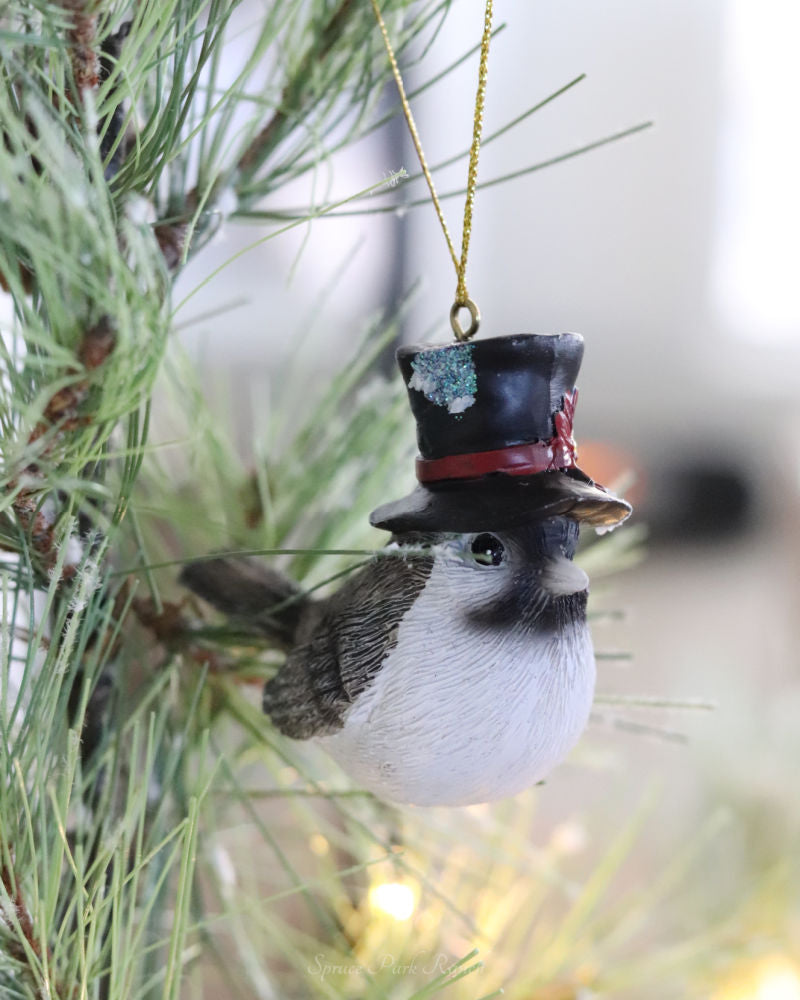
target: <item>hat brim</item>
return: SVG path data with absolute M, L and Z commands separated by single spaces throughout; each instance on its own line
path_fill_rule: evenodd
M 418 486 L 404 498 L 382 505 L 372 512 L 369 519 L 373 526 L 393 532 L 426 531 L 477 532 L 508 528 L 553 516 L 563 516 L 596 527 L 610 528 L 626 520 L 632 509 L 630 505 L 594 482 L 577 468 L 566 471 L 541 472 L 530 476 L 491 475 L 474 480 L 453 480 Z

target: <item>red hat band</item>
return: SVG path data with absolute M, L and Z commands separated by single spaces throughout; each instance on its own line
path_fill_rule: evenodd
M 496 473 L 518 476 L 527 476 L 542 472 L 563 470 L 577 466 L 576 444 L 573 437 L 573 421 L 578 392 L 576 387 L 572 393 L 563 395 L 563 408 L 554 414 L 555 435 L 552 439 L 510 446 L 494 450 L 452 455 L 436 459 L 416 458 L 417 479 L 422 483 L 431 483 L 445 480 L 464 479 L 473 479 Z

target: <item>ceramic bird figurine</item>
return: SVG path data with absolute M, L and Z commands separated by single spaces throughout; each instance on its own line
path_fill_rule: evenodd
M 588 578 L 572 561 L 581 523 L 610 528 L 628 517 L 630 507 L 577 469 L 572 423 L 583 340 L 578 334 L 507 336 L 445 346 L 400 348 L 397 355 L 418 429 L 417 487 L 409 496 L 376 509 L 369 520 L 392 533 L 386 556 L 376 558 L 327 599 L 313 600 L 282 575 L 250 560 L 216 559 L 188 565 L 182 582 L 226 614 L 264 632 L 289 655 L 264 690 L 264 708 L 275 726 L 289 738 L 316 740 L 361 785 L 388 801 L 421 805 L 466 805 L 508 797 L 543 779 L 574 745 L 587 722 L 594 692 L 595 662 L 586 617 Z

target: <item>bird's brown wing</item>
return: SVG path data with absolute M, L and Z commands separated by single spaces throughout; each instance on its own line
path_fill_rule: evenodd
M 307 635 L 291 652 L 277 674 L 265 687 L 263 704 L 274 725 L 288 737 L 305 739 L 334 732 L 342 727 L 346 710 L 371 682 L 396 642 L 399 623 L 423 589 L 433 564 L 432 558 L 416 556 L 412 558 L 382 558 L 370 564 L 354 576 L 320 608 L 320 613 Z

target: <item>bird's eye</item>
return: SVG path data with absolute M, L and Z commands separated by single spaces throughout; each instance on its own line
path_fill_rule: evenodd
M 503 544 L 496 536 L 489 533 L 482 533 L 475 536 L 470 545 L 471 552 L 475 562 L 483 566 L 499 566 L 505 560 L 505 548 Z

